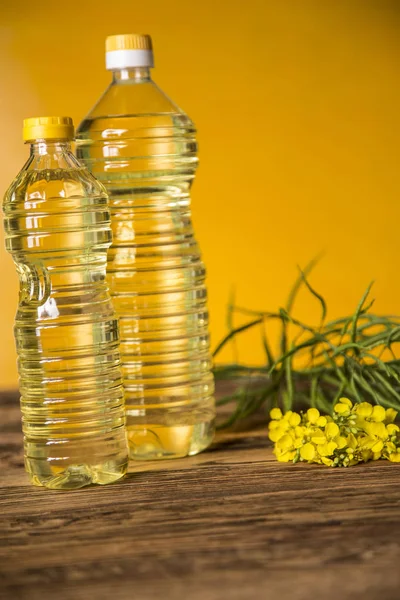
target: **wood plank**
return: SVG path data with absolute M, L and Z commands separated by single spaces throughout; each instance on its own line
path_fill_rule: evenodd
M 315 595 L 324 599 L 398 600 L 400 579 L 400 495 L 399 484 L 400 466 L 382 461 L 345 469 L 332 469 L 305 464 L 291 465 L 276 462 L 264 428 L 220 434 L 211 450 L 192 458 L 158 462 L 134 463 L 126 480 L 107 487 L 93 487 L 68 493 L 30 487 L 24 473 L 16 396 L 2 397 L 0 459 L 2 482 L 0 492 L 0 597 L 5 599 L 44 600 L 48 598 L 85 600 L 170 599 L 212 600 L 265 598 L 272 599 L 308 600 Z

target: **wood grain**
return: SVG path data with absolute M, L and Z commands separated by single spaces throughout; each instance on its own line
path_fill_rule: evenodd
M 31 487 L 24 474 L 17 394 L 1 394 L 0 425 L 0 597 L 9 600 L 70 600 L 156 600 L 253 600 L 307 600 L 311 599 L 396 600 L 400 597 L 400 465 L 378 462 L 346 469 L 331 469 L 317 466 L 280 464 L 275 461 L 264 428 L 220 434 L 211 450 L 193 458 L 160 462 L 134 463 L 128 477 L 122 482 L 106 487 L 94 487 L 67 493 Z

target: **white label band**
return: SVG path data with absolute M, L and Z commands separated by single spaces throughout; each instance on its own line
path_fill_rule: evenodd
M 131 49 L 128 50 L 119 50 L 108 52 L 106 52 L 106 69 L 110 70 L 133 67 L 154 67 L 153 50 Z

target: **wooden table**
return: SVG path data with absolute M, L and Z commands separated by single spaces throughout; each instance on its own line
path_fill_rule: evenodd
M 68 493 L 51 491 L 30 486 L 24 474 L 17 394 L 1 394 L 0 428 L 0 458 L 1 478 L 0 501 L 0 598 L 14 600 L 129 600 L 311 600 L 400 600 L 400 466 L 382 461 L 346 469 L 334 469 L 298 464 L 280 464 L 273 458 L 265 427 L 254 427 L 251 431 L 220 434 L 211 450 L 193 458 L 158 462 L 134 463 L 127 479 L 112 486 L 89 488 Z

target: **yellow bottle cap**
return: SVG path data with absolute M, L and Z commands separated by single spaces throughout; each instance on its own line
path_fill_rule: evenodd
M 152 43 L 150 35 L 144 34 L 123 34 L 119 35 L 113 35 L 106 38 L 106 68 L 109 70 L 115 70 L 127 68 L 141 67 L 150 68 L 154 66 Z
M 31 117 L 23 120 L 23 137 L 24 141 L 31 141 L 39 139 L 63 139 L 70 140 L 74 138 L 74 127 L 72 119 L 69 117 Z
M 144 34 L 120 34 L 106 37 L 106 52 L 109 52 L 121 50 L 152 50 L 152 41 L 150 35 Z

